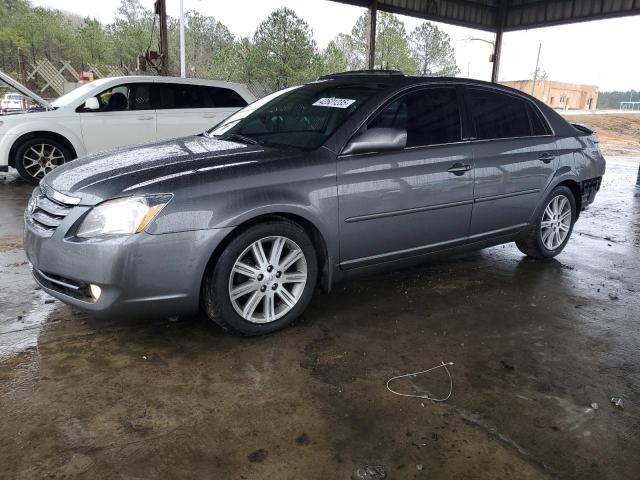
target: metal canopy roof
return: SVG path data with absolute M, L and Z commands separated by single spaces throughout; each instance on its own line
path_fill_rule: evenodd
M 336 2 L 371 8 L 376 3 L 379 10 L 494 32 L 500 30 L 500 18 L 504 18 L 503 31 L 511 31 L 584 21 L 640 14 L 640 0 L 332 0 Z

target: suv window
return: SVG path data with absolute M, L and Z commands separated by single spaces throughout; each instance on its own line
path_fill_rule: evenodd
M 244 107 L 248 103 L 235 91 L 227 88 L 215 87 L 202 87 L 207 94 L 209 102 L 208 101 L 210 107 L 221 108 Z
M 147 110 L 152 109 L 151 102 L 151 84 L 141 83 L 135 83 L 133 84 L 119 85 L 104 91 L 97 96 L 100 106 L 98 111 L 102 112 L 136 110 Z
M 535 120 L 536 114 L 529 102 L 511 95 L 491 91 L 476 89 L 469 89 L 468 93 L 471 112 L 473 116 L 477 139 L 489 139 L 523 137 L 542 134 L 537 132 L 546 130 L 540 118 L 537 118 L 537 126 Z M 535 127 L 532 129 L 532 122 Z
M 204 89 L 198 85 L 180 84 L 175 84 L 159 83 L 159 109 L 180 109 L 203 108 L 207 107 L 208 100 L 205 95 Z
M 392 102 L 386 107 L 368 124 L 366 128 L 376 128 L 385 127 L 402 128 L 407 130 L 407 147 L 414 147 L 457 142 L 461 140 L 461 124 L 456 87 L 439 87 L 437 88 L 428 88 L 406 94 Z

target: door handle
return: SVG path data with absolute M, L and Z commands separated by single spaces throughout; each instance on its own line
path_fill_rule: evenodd
M 459 163 L 456 163 L 446 171 L 452 173 L 457 176 L 460 176 L 467 172 L 471 170 L 471 165 Z
M 151 115 L 144 115 L 142 116 L 138 116 L 137 119 L 140 120 L 152 120 L 153 118 L 153 116 Z
M 546 152 L 545 152 L 538 157 L 538 159 L 545 163 L 550 163 L 555 157 L 555 156 Z
M 212 113 L 210 114 L 203 114 L 203 118 L 215 118 L 219 115 L 218 114 Z

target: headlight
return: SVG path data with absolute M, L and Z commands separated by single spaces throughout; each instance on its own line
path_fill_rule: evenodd
M 146 227 L 172 198 L 170 194 L 148 196 L 126 197 L 106 201 L 93 208 L 81 223 L 76 233 L 77 237 L 87 238 L 104 235 L 113 235 L 134 234 L 143 231 Z

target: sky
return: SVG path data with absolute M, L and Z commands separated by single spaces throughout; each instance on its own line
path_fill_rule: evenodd
M 538 48 L 541 43 L 540 66 L 546 71 L 549 79 L 574 83 L 597 85 L 601 91 L 640 89 L 640 62 L 638 56 L 640 41 L 640 16 L 636 16 L 508 33 L 504 35 L 499 80 L 515 80 L 531 78 L 535 65 Z M 184 0 L 184 10 L 198 10 L 201 14 L 212 16 L 223 23 L 237 36 L 252 36 L 258 24 L 275 9 L 285 6 L 292 9 L 311 26 L 318 46 L 322 48 L 339 33 L 348 33 L 365 9 L 325 0 Z M 491 75 L 490 55 L 493 47 L 485 42 L 469 39 L 478 37 L 492 42 L 494 35 L 490 33 L 438 23 L 440 27 L 450 35 L 462 76 L 489 80 Z M 33 5 L 55 8 L 98 19 L 104 23 L 113 22 L 120 0 L 32 0 Z M 179 0 L 167 0 L 168 14 L 175 17 L 179 16 Z M 409 33 L 422 20 L 401 16 Z M 153 9 L 153 0 L 140 0 L 149 9 Z

